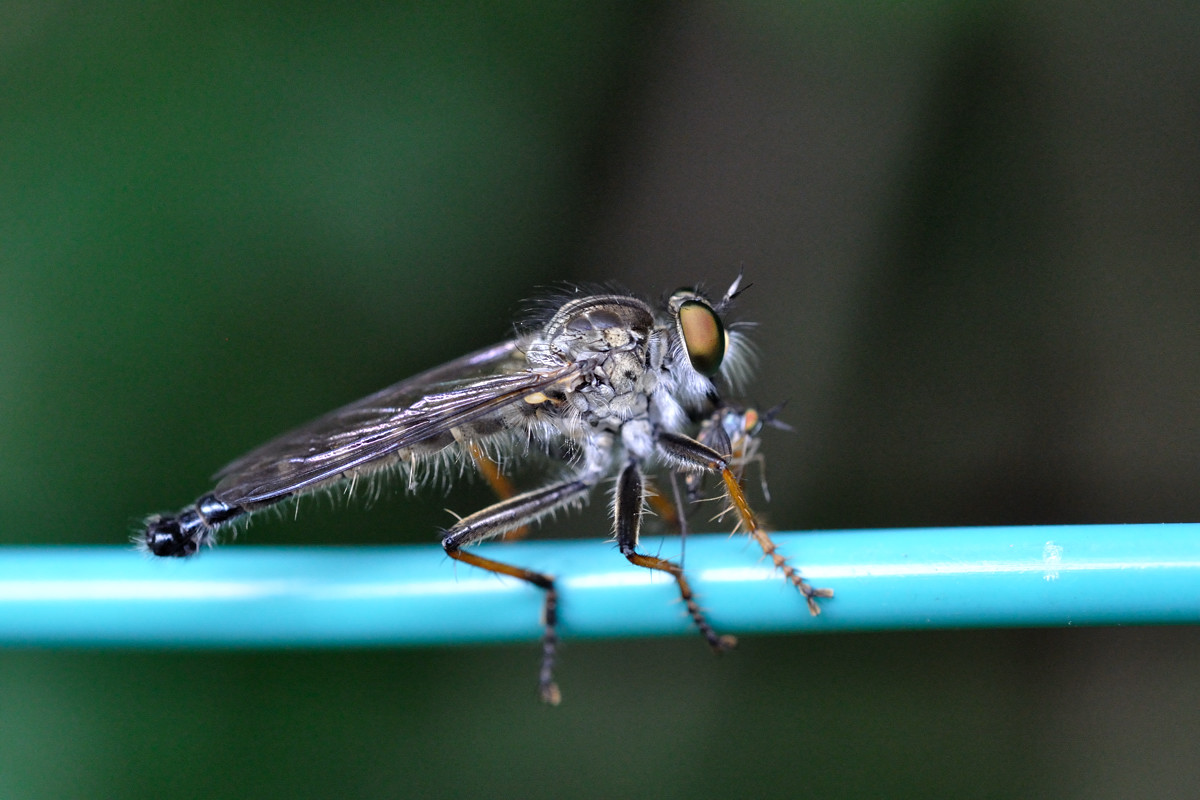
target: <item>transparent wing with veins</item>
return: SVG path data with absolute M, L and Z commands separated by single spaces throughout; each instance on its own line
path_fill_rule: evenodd
M 369 470 L 408 449 L 427 444 L 431 453 L 453 442 L 456 429 L 501 429 L 504 409 L 558 383 L 570 381 L 580 371 L 573 363 L 549 370 L 530 369 L 520 348 L 520 340 L 511 340 L 468 355 L 415 376 L 323 416 L 265 444 L 229 464 L 217 474 L 219 482 L 213 493 L 222 502 L 243 506 L 273 502 L 294 493 L 361 470 Z

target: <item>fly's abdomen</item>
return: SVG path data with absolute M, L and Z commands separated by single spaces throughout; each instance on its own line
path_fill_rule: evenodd
M 203 496 L 193 505 L 187 507 L 175 515 L 154 515 L 147 520 L 141 543 L 147 551 L 156 556 L 167 557 L 187 557 L 195 554 L 201 547 L 212 544 L 216 528 L 248 513 L 243 507 L 223 502 L 211 494 Z

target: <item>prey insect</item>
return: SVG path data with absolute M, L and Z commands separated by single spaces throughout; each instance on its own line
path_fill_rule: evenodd
M 812 615 L 819 613 L 817 599 L 833 593 L 811 587 L 777 550 L 749 507 L 740 480 L 744 460 L 735 462 L 729 433 L 708 443 L 688 434 L 722 407 L 719 388 L 744 373 L 749 350 L 739 325 L 726 326 L 722 318 L 739 292 L 740 277 L 715 304 L 698 290 L 681 288 L 656 307 L 637 297 L 616 293 L 573 293 L 560 299 L 511 339 L 436 367 L 335 411 L 264 444 L 219 471 L 216 488 L 176 514 L 149 516 L 138 543 L 154 556 L 189 556 L 214 543 L 218 530 L 280 502 L 387 471 L 399 472 L 412 488 L 438 467 L 471 464 L 486 475 L 503 477 L 495 465 L 541 453 L 568 464 L 564 473 L 544 486 L 518 493 L 504 486 L 499 502 L 456 521 L 443 535 L 441 544 L 450 558 L 531 584 L 543 591 L 543 635 L 539 690 L 542 700 L 557 705 L 561 696 L 554 677 L 557 646 L 558 594 L 553 576 L 475 554 L 471 545 L 520 529 L 559 510 L 582 505 L 598 484 L 615 475 L 612 507 L 613 529 L 619 551 L 632 564 L 671 575 L 693 623 L 714 651 L 728 649 L 733 639 L 718 635 L 706 620 L 680 564 L 638 550 L 650 469 L 661 467 L 676 473 L 716 476 L 739 522 L 803 596 Z
M 792 427 L 777 418 L 785 405 L 783 402 L 763 412 L 753 405 L 745 406 L 728 403 L 717 407 L 707 419 L 703 420 L 696 438 L 699 442 L 719 452 L 726 454 L 731 468 L 736 478 L 741 482 L 745 469 L 752 464 L 758 464 L 762 491 L 765 499 L 770 502 L 770 495 L 765 474 L 764 457 L 759 451 L 761 443 L 760 434 L 765 427 L 774 427 L 783 430 L 792 431 Z M 694 503 L 700 499 L 705 473 L 701 472 L 691 472 L 684 477 L 688 500 Z

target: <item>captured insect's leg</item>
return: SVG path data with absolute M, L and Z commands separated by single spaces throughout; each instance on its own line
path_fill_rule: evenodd
M 447 531 L 441 544 L 451 558 L 498 574 L 507 575 L 531 583 L 544 591 L 543 622 L 543 658 L 539 678 L 539 692 L 543 701 L 556 706 L 561 700 L 561 694 L 553 676 L 558 641 L 557 632 L 557 592 L 553 578 L 545 574 L 480 556 L 462 549 L 483 540 L 526 525 L 541 516 L 582 500 L 592 488 L 593 482 L 577 478 L 509 498 L 461 519 Z
M 687 505 L 688 501 L 682 488 L 677 473 L 671 469 L 668 473 L 668 479 L 672 492 L 674 516 L 676 520 L 676 526 L 682 541 L 685 542 L 688 534 L 688 525 L 687 520 L 688 510 Z M 681 554 L 681 562 L 683 558 Z
M 487 455 L 477 442 L 471 441 L 466 443 L 466 449 L 478 471 L 492 489 L 498 498 L 505 500 L 515 496 L 516 492 L 512 483 L 500 470 L 498 463 Z M 523 539 L 528 535 L 530 526 L 524 525 L 501 534 L 506 541 L 513 541 Z
M 644 479 L 637 461 L 630 460 L 622 469 L 617 479 L 613 513 L 617 542 L 621 553 L 634 565 L 665 572 L 673 576 L 689 614 L 700 632 L 713 650 L 719 652 L 732 648 L 736 643 L 735 637 L 718 635 L 708 622 L 698 604 L 681 566 L 669 560 L 636 552 L 643 512 L 642 507 L 644 499 Z
M 689 531 L 687 521 L 689 500 L 680 482 L 678 474 L 673 470 L 668 470 L 668 479 L 671 486 L 678 523 L 678 531 L 680 538 L 680 565 L 685 565 L 686 544 Z
M 816 599 L 833 597 L 832 589 L 814 588 L 801 577 L 799 570 L 787 563 L 787 559 L 779 552 L 767 532 L 761 528 L 747 501 L 741 485 L 726 458 L 712 449 L 688 437 L 671 433 L 660 433 L 657 443 L 659 448 L 670 461 L 700 470 L 718 474 L 722 477 L 730 500 L 739 515 L 742 525 L 760 546 L 766 556 L 770 557 L 773 563 L 804 596 L 811 614 L 818 615 L 821 611 Z

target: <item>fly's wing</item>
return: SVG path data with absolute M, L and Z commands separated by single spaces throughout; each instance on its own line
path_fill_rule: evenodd
M 571 364 L 555 370 L 531 371 L 519 349 L 520 341 L 514 340 L 486 348 L 417 375 L 321 417 L 263 445 L 226 466 L 216 476 L 219 482 L 213 493 L 224 502 L 239 505 L 267 503 L 384 458 L 396 452 L 445 433 L 458 426 L 498 413 L 501 408 L 573 375 L 577 368 Z

